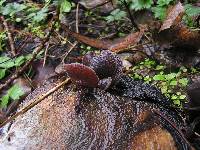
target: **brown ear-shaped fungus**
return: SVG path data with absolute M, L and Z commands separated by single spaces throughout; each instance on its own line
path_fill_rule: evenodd
M 94 70 L 100 79 L 111 77 L 114 78 L 118 75 L 122 73 L 122 63 L 120 59 L 118 57 L 108 50 L 104 50 L 106 51 L 102 51 L 100 55 L 95 57 L 93 57 L 93 59 L 91 61 L 90 67 Z
M 64 69 L 67 73 L 69 77 L 70 77 L 72 81 L 76 83 L 76 84 L 81 86 L 94 88 L 98 86 L 99 79 L 96 74 L 94 70 L 93 70 L 89 67 L 82 64 L 77 63 L 74 63 L 70 64 L 66 64 L 64 65 Z

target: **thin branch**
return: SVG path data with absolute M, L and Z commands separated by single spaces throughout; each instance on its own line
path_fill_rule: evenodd
M 140 30 L 137 24 L 134 20 L 134 18 L 127 3 L 125 0 L 121 1 L 123 0 L 120 0 L 124 5 L 129 15 L 129 17 L 131 21 L 132 24 L 137 31 L 141 31 Z
M 69 50 L 62 56 L 63 58 L 62 59 L 62 63 L 64 63 L 65 58 L 66 58 L 78 43 L 76 40 L 71 46 Z M 79 33 L 79 27 L 78 29 L 79 19 L 79 15 L 78 17 L 79 13 L 79 3 L 77 4 L 76 13 L 76 32 Z
M 35 99 L 35 101 L 34 101 L 27 106 L 22 109 L 12 116 L 7 119 L 1 124 L 0 123 L 0 128 L 1 128 L 8 123 L 12 121 L 19 116 L 22 115 L 35 106 L 43 100 L 48 96 L 57 90 L 61 87 L 66 84 L 69 84 L 70 83 L 70 79 L 68 78 L 53 88 L 51 89 L 46 93 L 42 95 Z
M 43 67 L 44 67 L 46 63 L 47 55 L 49 47 L 49 41 L 48 43 L 45 50 L 43 63 Z
M 7 33 L 8 37 L 8 39 L 11 50 L 12 55 L 15 56 L 16 55 L 16 51 L 14 45 L 14 40 L 13 40 L 11 32 L 10 32 L 8 24 L 5 18 L 3 17 L 5 16 L 2 16 L 0 17 L 3 22 L 3 24 Z
M 6 87 L 12 82 L 21 74 L 27 69 L 34 60 L 39 52 L 45 47 L 45 43 L 49 40 L 53 27 L 53 24 L 52 24 L 48 33 L 47 34 L 45 38 L 38 47 L 36 47 L 32 54 L 32 58 L 21 68 L 12 75 L 4 84 L 0 84 L 0 91 Z
M 62 62 L 63 64 L 65 59 L 74 48 L 78 43 L 79 42 L 75 41 L 68 51 L 62 56 L 63 58 L 62 57 Z
M 76 32 L 79 33 L 79 27 L 78 29 L 79 19 L 79 3 L 77 4 L 76 13 Z

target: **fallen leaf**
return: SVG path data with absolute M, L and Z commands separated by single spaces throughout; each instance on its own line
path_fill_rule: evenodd
M 79 41 L 86 44 L 92 46 L 90 47 L 95 47 L 101 49 L 114 51 L 112 52 L 119 52 L 130 47 L 130 46 L 134 45 L 138 43 L 142 37 L 146 28 L 145 26 L 141 26 L 140 29 L 140 31 L 133 33 L 131 33 L 125 37 L 116 39 L 112 40 L 114 41 L 108 40 L 104 40 L 96 39 L 85 36 L 78 33 L 76 33 L 70 30 L 64 25 L 62 23 L 62 27 L 67 33 L 75 38 Z
M 178 3 L 170 9 L 169 8 L 167 16 L 162 25 L 159 31 L 159 32 L 169 28 L 173 25 L 179 22 L 180 22 L 180 21 L 182 18 L 184 12 L 184 8 L 180 2 Z
M 112 43 L 113 43 L 108 49 L 114 52 L 118 52 L 122 50 L 126 49 L 133 45 L 137 44 L 141 39 L 144 33 L 144 32 L 146 29 L 145 27 L 141 27 L 140 30 L 140 31 L 133 33 L 131 33 L 127 36 L 123 38 L 114 40 Z

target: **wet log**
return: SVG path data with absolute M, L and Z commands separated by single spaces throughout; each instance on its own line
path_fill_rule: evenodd
M 56 91 L 26 113 L 20 116 L 11 124 L 6 125 L 3 130 L 3 134 L 0 140 L 0 150 L 9 149 L 73 149 L 138 149 L 169 149 L 173 150 L 178 149 L 190 149 L 190 146 L 182 134 L 179 130 L 185 124 L 177 112 L 170 107 L 169 102 L 157 89 L 147 84 L 133 80 L 126 76 L 122 76 L 113 87 L 106 91 L 99 89 L 86 90 L 83 96 L 79 97 L 77 94 L 79 89 L 74 87 L 74 85 L 64 86 Z M 22 108 L 33 102 L 34 99 L 50 90 L 61 82 L 63 78 L 59 77 L 53 77 L 44 83 L 44 85 L 38 88 L 27 97 L 21 107 Z M 76 103 L 79 98 L 80 102 Z M 79 108 L 77 111 L 77 105 Z

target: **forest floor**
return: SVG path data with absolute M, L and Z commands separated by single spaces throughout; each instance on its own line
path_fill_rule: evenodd
M 200 25 L 200 1 L 188 2 L 181 2 L 169 0 L 165 1 L 160 0 L 156 1 L 148 1 L 143 3 L 138 1 L 122 1 L 118 0 L 114 1 L 100 0 L 74 1 L 72 2 L 67 0 L 59 1 L 50 1 L 30 0 L 25 1 L 19 0 L 15 1 L 9 0 L 10 1 L 0 0 L 0 7 L 0 89 L 1 93 L 0 106 L 0 122 L 2 122 L 14 112 L 21 101 L 32 91 L 39 86 L 54 73 L 55 67 L 62 63 L 81 62 L 83 56 L 87 53 L 93 51 L 98 53 L 102 50 L 109 50 L 115 53 L 122 59 L 124 68 L 124 73 L 130 76 L 136 80 L 142 80 L 159 88 L 164 95 L 171 99 L 174 105 L 182 110 L 187 109 L 192 106 L 187 90 L 193 87 L 199 87 L 200 75 Z

